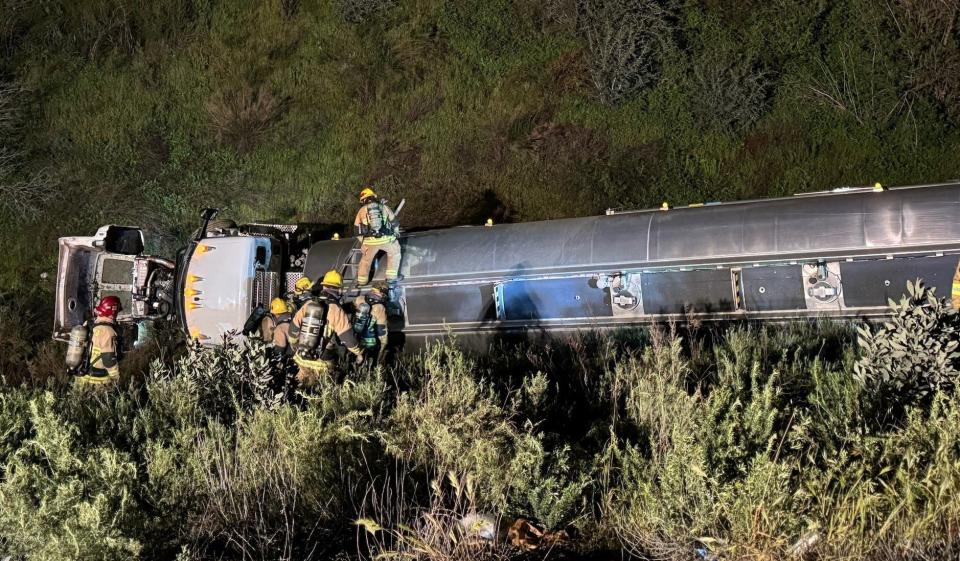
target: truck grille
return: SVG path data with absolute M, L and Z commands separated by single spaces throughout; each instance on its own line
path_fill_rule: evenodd
M 279 273 L 273 272 L 258 271 L 254 279 L 253 296 L 251 303 L 253 308 L 258 304 L 269 306 L 271 300 L 279 296 Z

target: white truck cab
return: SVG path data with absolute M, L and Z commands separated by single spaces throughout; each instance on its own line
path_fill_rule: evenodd
M 239 334 L 252 310 L 259 303 L 267 303 L 281 292 L 279 259 L 273 258 L 278 249 L 276 241 L 266 236 L 228 232 L 208 235 L 191 243 L 183 253 L 178 271 L 179 318 L 183 329 L 190 337 L 204 345 L 218 345 L 228 333 Z
M 108 225 L 100 228 L 94 236 L 60 238 L 53 337 L 58 340 L 67 341 L 72 328 L 91 318 L 92 309 L 101 298 L 112 295 L 120 299 L 122 308 L 117 320 L 122 323 L 138 323 L 167 316 L 172 310 L 173 299 L 174 263 L 162 258 L 143 255 L 144 239 L 141 229 L 126 226 Z
M 265 223 L 238 225 L 229 220 L 215 220 L 217 209 L 205 209 L 201 215 L 203 223 L 173 261 L 143 254 L 145 244 L 142 231 L 134 227 L 110 225 L 100 228 L 94 236 L 61 238 L 53 335 L 55 340 L 68 341 L 71 328 L 93 318 L 93 308 L 102 297 L 112 295 L 121 299 L 122 310 L 117 319 L 121 327 L 130 327 L 160 319 L 175 319 L 184 335 L 204 346 L 221 345 L 225 336 L 242 337 L 244 325 L 258 305 L 268 306 L 272 298 L 284 296 L 302 275 L 309 247 L 318 239 L 329 239 L 332 229 L 343 225 L 304 225 Z

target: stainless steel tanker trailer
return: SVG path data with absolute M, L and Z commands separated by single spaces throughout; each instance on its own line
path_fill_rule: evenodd
M 960 183 L 881 189 L 874 187 L 852 188 L 774 199 L 700 205 L 539 222 L 444 229 L 408 234 L 403 240 L 401 306 L 404 313 L 397 326 L 408 338 L 453 332 L 470 333 L 521 330 L 555 331 L 636 324 L 684 318 L 778 320 L 803 317 L 869 317 L 886 313 L 888 298 L 899 299 L 908 281 L 920 278 L 944 297 L 960 291 Z M 344 267 L 350 256 L 351 240 L 320 242 L 311 246 L 304 271 L 312 278 L 325 269 Z
M 775 320 L 815 317 L 870 317 L 885 314 L 888 298 L 900 298 L 908 281 L 920 278 L 942 296 L 960 295 L 960 182 L 888 189 L 848 188 L 781 198 L 630 212 L 609 212 L 605 215 L 528 223 L 446 228 L 403 234 L 403 258 L 392 317 L 392 334 L 409 343 L 451 332 L 481 337 L 504 332 L 534 332 L 547 335 L 572 330 L 616 327 L 677 319 L 727 320 L 732 319 Z M 312 241 L 293 249 L 281 236 L 228 230 L 190 243 L 177 260 L 171 307 L 186 335 L 215 345 L 227 331 L 239 331 L 253 307 L 286 290 L 302 274 L 315 279 L 331 268 L 343 271 L 348 285 L 356 270 L 355 239 Z

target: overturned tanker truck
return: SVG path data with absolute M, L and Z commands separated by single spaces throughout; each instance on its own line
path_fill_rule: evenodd
M 403 258 L 390 319 L 392 344 L 415 344 L 450 332 L 482 339 L 505 332 L 550 335 L 573 330 L 617 327 L 676 319 L 726 320 L 735 319 L 770 320 L 817 317 L 874 317 L 886 314 L 888 298 L 900 298 L 908 281 L 920 278 L 942 296 L 960 298 L 960 182 L 884 189 L 878 187 L 846 188 L 776 199 L 697 205 L 679 208 L 609 213 L 599 216 L 503 225 L 445 228 L 402 235 Z M 314 280 L 330 269 L 340 270 L 354 294 L 358 253 L 355 239 L 330 240 L 328 235 L 302 235 L 295 226 L 219 229 L 191 241 L 171 267 L 159 292 L 170 297 L 170 302 L 146 306 L 167 309 L 188 336 L 207 345 L 217 344 L 227 332 L 240 330 L 252 309 L 289 289 L 302 274 Z M 58 286 L 70 284 L 76 302 L 76 274 L 63 270 L 63 241 Z M 71 322 L 58 317 L 54 337 L 64 338 Z M 100 290 L 92 277 L 85 301 L 89 307 Z M 58 291 L 58 310 L 68 308 L 66 291 Z M 373 279 L 382 278 L 384 265 L 376 262 Z

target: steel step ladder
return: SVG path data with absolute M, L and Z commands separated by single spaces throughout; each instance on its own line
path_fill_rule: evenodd
M 345 294 L 351 294 L 358 291 L 357 278 L 362 251 L 361 250 L 361 243 L 358 239 L 351 249 L 346 259 L 340 269 L 340 273 L 343 281 L 343 289 Z

